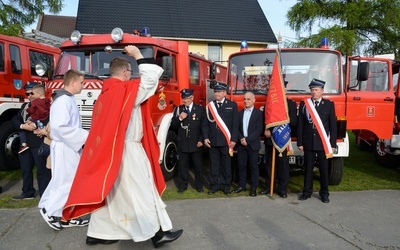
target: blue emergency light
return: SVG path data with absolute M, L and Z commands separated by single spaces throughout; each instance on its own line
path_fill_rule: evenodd
M 320 48 L 330 49 L 329 48 L 329 42 L 328 38 L 322 38 L 321 41 Z
M 241 46 L 240 51 L 247 51 L 248 49 L 248 42 L 246 40 L 242 40 L 241 42 Z
M 141 31 L 141 36 L 150 36 L 150 29 L 147 27 L 143 27 Z

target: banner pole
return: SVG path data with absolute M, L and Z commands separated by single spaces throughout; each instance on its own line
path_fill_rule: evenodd
M 271 173 L 270 180 L 270 197 L 272 197 L 274 190 L 275 171 L 275 166 L 276 150 L 274 146 L 273 145 L 272 150 L 273 150 L 272 155 Z

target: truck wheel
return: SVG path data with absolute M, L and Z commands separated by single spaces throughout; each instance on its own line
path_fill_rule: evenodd
M 7 121 L 0 126 L 0 170 L 7 171 L 18 169 L 20 168 L 19 164 L 18 155 L 20 141 L 18 132 L 13 125 L 11 121 Z
M 376 161 L 381 165 L 389 168 L 393 168 L 397 167 L 397 156 L 393 155 L 390 154 L 386 152 L 386 146 L 387 148 L 386 141 L 384 140 L 376 140 L 374 144 L 374 153 Z
M 163 158 L 161 165 L 165 181 L 170 181 L 168 180 L 174 179 L 173 178 L 178 167 L 178 154 L 177 145 L 176 140 L 177 142 L 177 136 L 175 132 L 171 131 L 169 131 L 167 135 L 166 144 L 164 151 Z
M 334 157 L 329 160 L 328 178 L 328 184 L 331 185 L 339 185 L 341 181 L 343 174 L 343 168 L 344 162 L 342 157 Z

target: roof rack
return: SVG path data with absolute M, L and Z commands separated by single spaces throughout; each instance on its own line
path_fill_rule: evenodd
M 33 29 L 31 33 L 23 32 L 22 32 L 20 36 L 26 38 L 26 39 L 42 43 L 50 45 L 57 47 L 60 47 L 63 42 L 68 39 L 52 35 L 41 31 L 35 30 Z

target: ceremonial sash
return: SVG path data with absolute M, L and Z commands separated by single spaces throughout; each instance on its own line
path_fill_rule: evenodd
M 216 109 L 215 105 L 213 105 L 211 101 L 207 105 L 208 110 L 210 111 L 219 129 L 220 129 L 224 136 L 226 140 L 228 146 L 230 150 L 230 155 L 231 153 L 230 142 L 231 134 L 229 130 L 223 120 L 218 113 L 217 109 Z
M 318 113 L 314 106 L 312 101 L 311 98 L 307 98 L 304 102 L 308 112 L 311 117 L 314 124 L 322 141 L 323 146 L 326 157 L 328 159 L 333 157 L 333 151 L 330 143 L 329 138 L 327 135 L 322 122 Z

